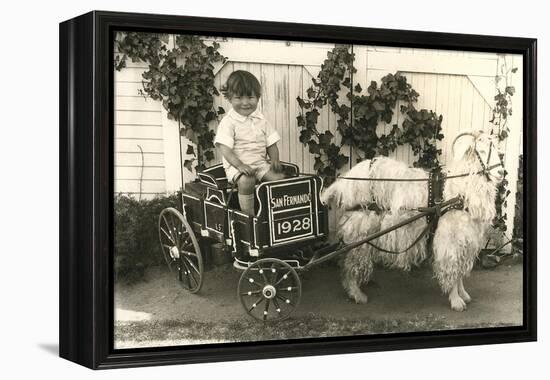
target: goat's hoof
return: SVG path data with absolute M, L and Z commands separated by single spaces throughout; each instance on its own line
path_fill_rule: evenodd
M 467 306 L 465 301 L 460 297 L 457 297 L 450 300 L 452 310 L 461 312 L 467 309 Z
M 470 295 L 465 291 L 461 292 L 459 292 L 460 297 L 462 298 L 465 303 L 470 303 L 472 299 Z
M 362 292 L 358 290 L 354 291 L 350 291 L 348 294 L 351 300 L 358 304 L 367 304 L 368 300 L 368 296 Z

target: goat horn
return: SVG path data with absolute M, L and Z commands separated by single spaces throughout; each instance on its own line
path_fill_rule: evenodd
M 452 148 L 452 153 L 454 157 L 454 149 L 456 141 L 460 138 L 464 136 L 472 136 L 475 140 L 478 136 L 479 138 L 479 132 L 477 131 L 473 132 L 463 132 L 457 135 L 454 139 L 451 146 Z

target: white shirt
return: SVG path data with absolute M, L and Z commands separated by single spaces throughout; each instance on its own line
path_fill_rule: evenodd
M 279 134 L 257 109 L 248 116 L 243 116 L 239 114 L 232 108 L 225 117 L 224 116 L 219 125 L 215 136 L 214 143 L 219 143 L 231 148 L 240 161 L 247 165 L 258 164 L 267 162 L 267 154 L 266 149 L 280 140 Z M 223 158 L 223 165 L 226 170 L 232 166 Z

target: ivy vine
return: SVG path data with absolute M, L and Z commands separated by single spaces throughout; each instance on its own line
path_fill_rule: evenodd
M 349 157 L 342 152 L 342 146 L 353 147 L 359 156 L 357 161 L 373 158 L 378 155 L 388 155 L 401 145 L 409 144 L 417 160 L 412 164 L 416 167 L 430 168 L 439 167 L 439 156 L 441 152 L 436 143 L 444 137 L 441 131 L 442 116 L 430 110 L 417 110 L 415 106 L 419 95 L 407 81 L 406 77 L 398 73 L 385 75 L 381 80 L 380 86 L 375 80 L 371 82 L 365 93 L 359 84 L 353 86 L 353 75 L 358 70 L 353 66 L 354 58 L 349 45 L 337 45 L 327 56 L 317 77 L 312 79 L 313 85 L 306 91 L 307 99 L 297 98 L 301 111 L 297 118 L 301 141 L 315 157 L 314 170 L 330 183 L 338 170 L 349 163 Z M 321 108 L 328 104 L 337 117 L 337 131 L 341 138 L 341 144 L 335 144 L 336 138 L 330 131 L 319 132 L 317 124 Z M 398 105 L 403 118 L 402 125 L 393 124 L 389 133 L 377 134 L 377 126 L 382 122 L 389 124 L 393 120 L 394 112 Z M 341 104 L 340 95 L 341 90 L 346 90 L 345 103 Z
M 515 87 L 510 85 L 511 75 L 517 72 L 517 67 L 509 68 L 505 58 L 503 58 L 498 73 L 495 78 L 496 94 L 494 97 L 495 104 L 492 110 L 492 118 L 490 121 L 493 125 L 491 133 L 497 136 L 499 143 L 503 142 L 508 137 L 510 130 L 508 126 L 508 121 L 513 112 L 512 107 L 512 98 L 515 92 Z M 509 189 L 509 182 L 506 177 L 508 172 L 504 169 L 504 178 L 497 188 L 496 205 L 496 216 L 492 223 L 494 228 L 503 232 L 507 232 L 507 216 L 506 211 L 507 203 L 507 199 L 511 192 Z M 500 159 L 504 160 L 504 154 L 499 152 Z
M 134 62 L 142 61 L 148 63 L 148 68 L 142 75 L 143 79 L 140 94 L 159 100 L 167 111 L 169 119 L 178 121 L 181 135 L 185 136 L 197 145 L 197 153 L 192 145 L 188 145 L 186 154 L 194 154 L 198 161 L 197 170 L 203 169 L 206 163 L 214 158 L 214 133 L 209 127 L 209 123 L 225 113 L 222 107 L 214 108 L 214 96 L 218 96 L 219 92 L 215 86 L 214 64 L 218 62 L 224 63 L 227 59 L 217 51 L 221 45 L 214 41 L 211 46 L 206 44 L 200 37 L 192 35 L 179 35 L 175 36 L 173 48 L 168 48 L 169 36 L 165 34 L 159 34 L 135 32 L 127 32 L 117 35 L 116 44 L 119 53 L 115 58 L 115 69 L 120 70 L 125 67 L 128 57 Z
M 350 45 L 337 45 L 327 56 L 317 77 L 312 79 L 313 85 L 306 91 L 307 99 L 297 98 L 301 111 L 297 118 L 301 141 L 315 157 L 314 170 L 329 183 L 339 170 L 349 163 L 350 158 L 341 148 L 349 145 L 358 155 L 357 162 L 379 155 L 388 155 L 402 145 L 409 144 L 416 159 L 412 165 L 428 169 L 438 167 L 441 150 L 437 148 L 437 141 L 443 140 L 441 125 L 443 118 L 433 111 L 424 109 L 417 110 L 415 106 L 420 96 L 400 73 L 390 74 L 383 77 L 380 82 L 372 81 L 365 93 L 359 84 L 353 86 L 353 76 L 357 71 L 353 64 L 355 58 Z M 207 162 L 214 158 L 214 134 L 208 124 L 226 112 L 221 106 L 214 110 L 214 96 L 220 96 L 215 84 L 214 63 L 225 62 L 226 58 L 218 52 L 220 46 L 217 42 L 207 45 L 199 36 L 185 35 L 175 36 L 173 48 L 168 47 L 169 36 L 165 34 L 134 32 L 123 32 L 118 34 L 115 43 L 118 50 L 114 63 L 115 69 L 119 71 L 126 67 L 127 60 L 148 63 L 148 68 L 142 75 L 143 79 L 140 94 L 161 101 L 170 119 L 180 122 L 180 133 L 197 145 L 197 153 L 192 145 L 187 146 L 187 154 L 193 154 L 197 159 L 197 169 L 202 170 Z M 491 122 L 500 142 L 505 140 L 509 133 L 508 120 L 512 113 L 512 98 L 516 89 L 508 84 L 511 74 L 516 72 L 518 68 L 508 68 L 505 61 L 500 68 L 501 74 L 496 77 L 497 89 Z M 498 188 L 497 201 L 497 215 L 493 225 L 502 231 L 506 230 L 506 199 L 510 193 L 506 177 Z M 321 109 L 327 105 L 337 117 L 337 131 L 341 140 L 337 143 L 337 137 L 329 131 L 320 132 L 317 127 Z M 390 124 L 398 105 L 403 119 L 401 125 L 393 124 L 387 133 L 378 134 L 377 128 L 380 123 Z M 342 90 L 346 91 L 344 103 L 339 97 Z M 498 86 L 503 78 L 505 86 Z

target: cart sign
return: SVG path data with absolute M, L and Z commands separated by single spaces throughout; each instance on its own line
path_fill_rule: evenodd
M 270 218 L 272 224 L 271 235 L 273 243 L 277 243 L 313 235 L 313 215 L 311 183 L 308 179 L 304 181 L 270 186 L 269 196 Z

